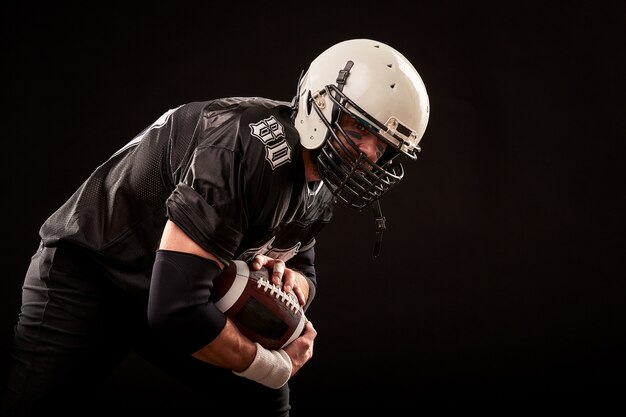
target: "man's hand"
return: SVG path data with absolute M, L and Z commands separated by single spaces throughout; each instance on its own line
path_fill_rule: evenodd
M 299 272 L 289 268 L 287 268 L 285 262 L 279 259 L 275 259 L 264 255 L 258 255 L 253 259 L 252 266 L 252 270 L 259 270 L 264 266 L 272 271 L 271 282 L 276 285 L 282 285 L 283 291 L 288 292 L 293 291 L 298 299 L 300 305 L 304 305 L 308 299 L 309 293 L 309 281 Z
M 259 270 L 264 266 L 273 271 L 271 278 L 273 284 L 278 285 L 282 283 L 282 287 L 285 292 L 293 291 L 296 295 L 300 304 L 304 305 L 308 299 L 309 293 L 309 282 L 300 272 L 287 268 L 284 261 L 263 255 L 258 255 L 253 259 L 252 266 L 252 270 Z M 317 332 L 310 321 L 307 321 L 302 335 L 282 349 L 290 356 L 292 364 L 292 376 L 296 374 L 308 360 L 310 360 L 313 354 L 313 347 Z
M 257 350 L 252 362 L 247 368 L 242 371 L 233 371 L 236 375 L 247 378 L 266 386 L 277 390 L 289 381 L 313 355 L 313 342 L 317 334 L 311 323 L 307 322 L 305 326 L 304 333 L 283 349 L 273 350 L 268 350 L 258 343 L 255 343 Z
M 290 357 L 292 364 L 292 369 L 291 376 L 294 376 L 308 360 L 310 360 L 313 354 L 313 350 L 314 340 L 317 336 L 317 332 L 310 321 L 307 321 L 303 334 L 285 347 L 283 349 Z

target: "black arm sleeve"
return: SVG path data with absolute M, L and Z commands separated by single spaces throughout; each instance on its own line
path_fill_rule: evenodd
M 192 254 L 166 250 L 157 250 L 156 257 L 152 274 L 148 304 L 148 322 L 157 335 L 176 348 L 188 354 L 192 354 L 213 340 L 221 332 L 225 325 L 226 319 L 209 298 L 211 293 L 214 278 L 220 274 L 221 270 L 217 264 L 207 259 Z
M 317 283 L 316 276 L 316 272 L 314 264 L 315 254 L 314 247 L 312 247 L 302 252 L 299 252 L 285 264 L 290 268 L 299 271 L 306 277 L 309 282 L 309 296 L 303 308 L 306 312 L 312 302 L 316 294 Z

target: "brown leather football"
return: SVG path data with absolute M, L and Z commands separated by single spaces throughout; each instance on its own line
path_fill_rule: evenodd
M 211 297 L 217 308 L 229 317 L 243 334 L 251 340 L 259 343 L 264 347 L 271 350 L 279 349 L 287 345 L 302 333 L 306 320 L 304 312 L 293 292 L 287 293 L 280 287 L 271 283 L 270 278 L 271 271 L 264 267 L 257 271 L 251 270 L 246 262 L 234 259 L 214 281 Z

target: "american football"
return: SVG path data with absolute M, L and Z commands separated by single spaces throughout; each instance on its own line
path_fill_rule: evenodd
M 251 340 L 259 343 L 264 347 L 271 350 L 279 349 L 287 345 L 302 333 L 306 320 L 304 312 L 293 292 L 287 293 L 278 286 L 271 283 L 270 270 L 264 267 L 257 271 L 251 270 L 246 262 L 234 259 L 214 281 L 214 285 L 211 296 L 217 308 L 229 317 L 243 334 Z

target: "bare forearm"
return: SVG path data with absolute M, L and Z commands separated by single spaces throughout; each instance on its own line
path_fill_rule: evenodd
M 256 352 L 256 345 L 240 333 L 230 319 L 227 319 L 226 325 L 219 335 L 207 345 L 192 354 L 195 358 L 214 365 L 238 371 L 242 371 L 248 367 L 254 359 Z
M 219 335 L 215 339 L 205 346 L 191 355 L 195 358 L 214 365 L 234 370 L 238 372 L 247 368 L 254 359 L 256 352 L 256 345 L 243 335 L 236 327 L 230 319 L 227 319 L 226 325 Z M 296 286 L 302 290 L 305 300 L 308 298 L 309 286 L 307 279 L 300 273 L 294 271 L 294 278 L 296 282 Z

